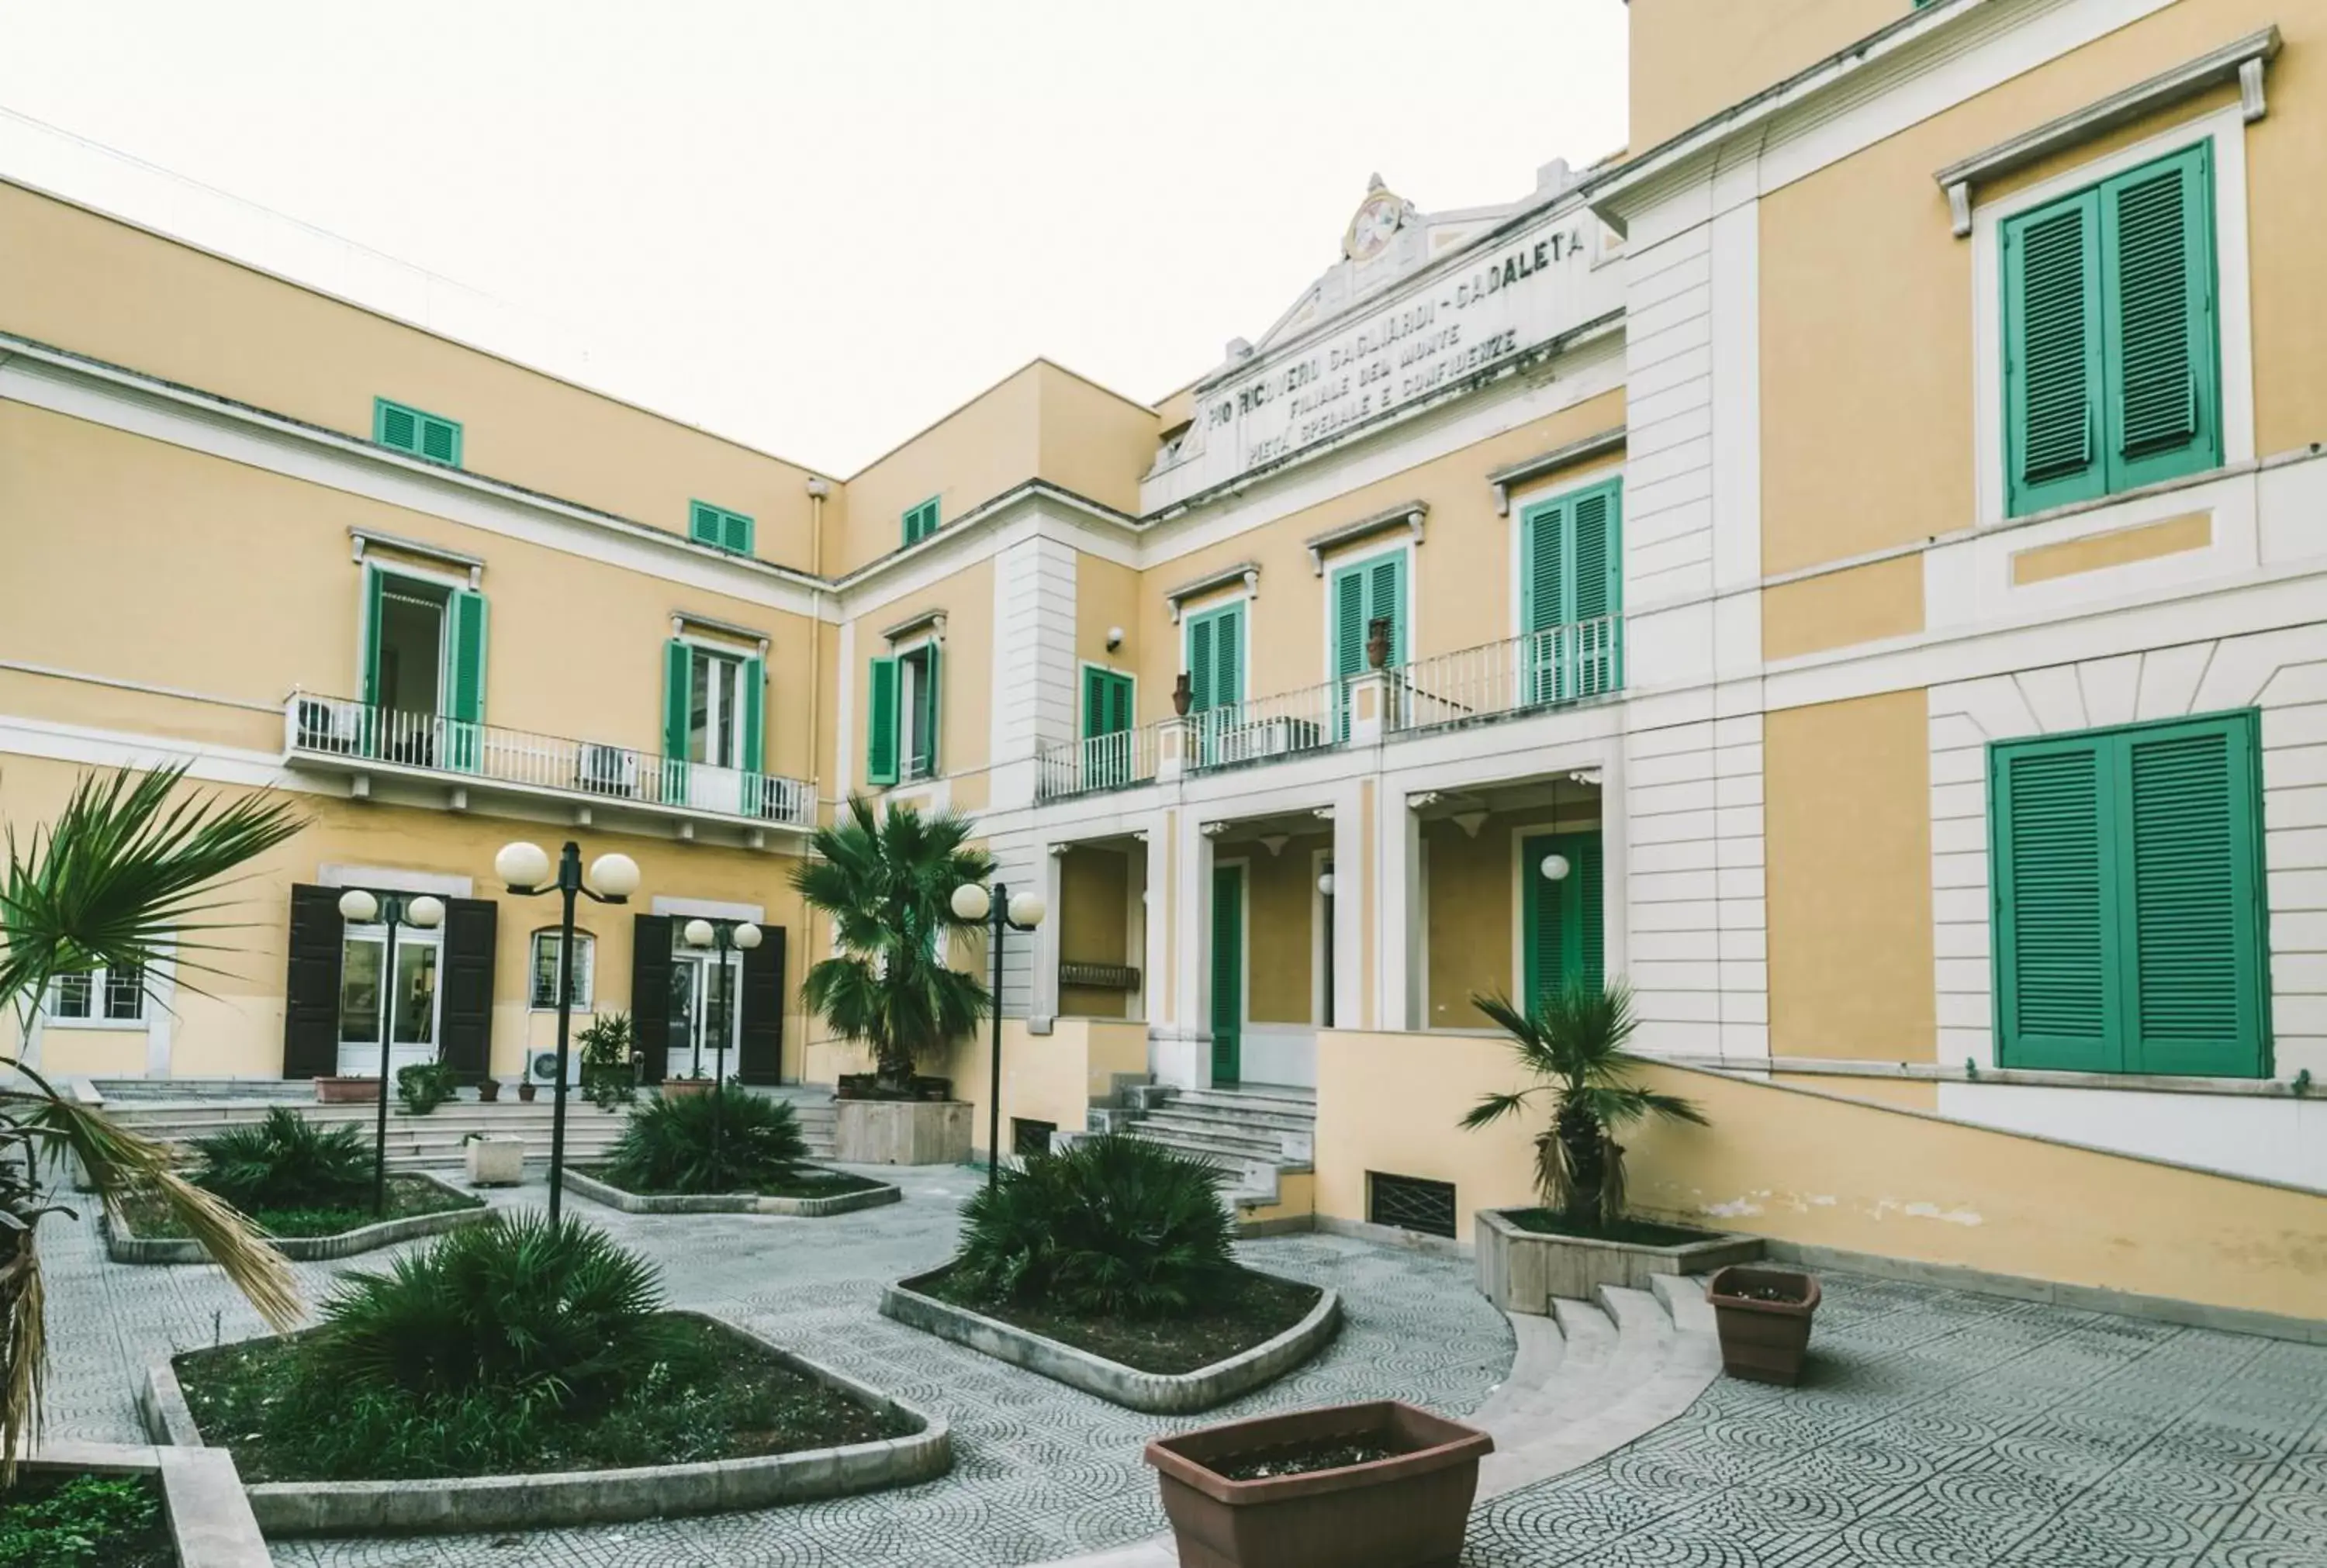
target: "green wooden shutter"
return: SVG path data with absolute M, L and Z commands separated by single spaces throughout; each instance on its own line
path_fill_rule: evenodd
M 720 515 L 715 509 L 699 501 L 692 504 L 690 510 L 689 537 L 696 542 L 715 545 L 721 543 Z
M 452 625 L 447 737 L 450 766 L 472 772 L 481 766 L 482 756 L 481 718 L 484 706 L 489 606 L 481 593 L 457 589 L 452 595 L 449 605 Z
M 387 400 L 376 398 L 374 439 L 379 444 L 407 452 L 417 452 L 419 420 L 415 411 Z
M 379 660 L 384 574 L 368 564 L 362 570 L 361 629 L 360 700 L 369 707 L 377 706 L 381 698 Z
M 1565 501 L 1530 509 L 1522 518 L 1522 629 L 1528 632 L 1541 631 L 1565 622 L 1562 585 L 1564 581 L 1568 508 Z
M 1210 616 L 1191 619 L 1188 624 L 1187 668 L 1191 677 L 1192 712 L 1205 712 L 1213 705 L 1214 661 L 1213 658 L 1214 621 Z
M 1334 574 L 1332 583 L 1333 661 L 1332 674 L 1341 678 L 1355 676 L 1366 667 L 1364 653 L 1368 604 L 1368 586 L 1363 567 L 1344 567 Z
M 1558 846 L 1559 839 L 1554 835 L 1523 839 L 1519 871 L 1522 885 L 1522 1010 L 1532 1013 L 1544 995 L 1564 985 L 1569 967 L 1567 929 L 1561 894 L 1562 886 L 1544 879 L 1539 869 L 1542 859 Z
M 432 415 L 422 415 L 420 420 L 418 453 L 428 460 L 451 466 L 460 466 L 461 426 L 456 423 Z
M 723 545 L 729 550 L 741 555 L 751 555 L 753 548 L 753 519 L 749 516 L 738 513 L 726 513 L 724 519 Z
M 2255 715 L 2251 713 L 2127 733 L 2123 738 L 2124 889 L 2119 901 L 2132 989 L 2126 1006 L 2125 1070 L 2153 1073 L 2265 1076 L 2267 972 L 2262 923 Z
M 869 667 L 866 774 L 868 784 L 893 785 L 898 779 L 899 737 L 899 670 L 896 658 L 884 656 L 872 658 Z
M 1573 865 L 1570 876 L 1559 885 L 1565 898 L 1565 912 L 1574 936 L 1573 973 L 1593 990 L 1605 987 L 1604 864 L 1602 836 L 1597 833 L 1565 835 L 1572 847 L 1566 851 Z
M 2105 741 L 2081 734 L 1996 749 L 1990 771 L 1999 1019 L 2003 1026 L 2003 1065 L 2110 1071 L 2118 1065 L 2119 1017 L 2113 976 L 2119 966 L 2118 930 L 2114 918 L 2115 801 Z
M 1621 643 L 1612 619 L 1621 611 L 1621 487 L 1614 482 L 1576 498 L 1570 509 L 1572 538 L 1568 580 L 1563 586 L 1570 620 L 1575 624 L 1575 669 L 1566 695 L 1593 695 L 1616 690 L 1622 685 L 1618 654 Z
M 2108 378 L 2108 490 L 2124 490 L 2218 465 L 2220 455 L 2213 272 L 2210 143 L 2202 143 L 2118 177 L 2101 187 L 2099 207 L 2105 280 L 2103 321 Z
M 2005 374 L 2008 507 L 2014 516 L 2103 493 L 2106 485 L 2098 434 L 2103 354 L 2099 203 L 2097 191 L 2086 191 L 2010 219 L 2003 227 Z
M 1132 727 L 1132 682 L 1128 677 L 1095 667 L 1085 668 L 1083 733 L 1087 739 L 1121 733 Z
M 936 777 L 939 767 L 940 746 L 941 701 L 939 644 L 930 641 L 921 649 L 923 677 L 917 687 L 917 703 L 921 712 L 919 743 L 913 760 L 915 775 L 925 778 Z
M 692 693 L 692 647 L 680 639 L 673 639 L 666 642 L 663 686 L 663 802 L 680 806 L 688 802 L 688 745 Z
M 1135 683 L 1129 676 L 1118 676 L 1114 678 L 1108 733 L 1126 733 L 1135 726 Z
M 1234 705 L 1244 701 L 1246 686 L 1245 665 L 1244 606 L 1238 603 L 1218 611 L 1218 634 L 1215 650 L 1216 672 L 1214 686 L 1215 705 Z
M 1407 661 L 1406 593 L 1406 554 L 1402 551 L 1386 556 L 1372 564 L 1367 574 L 1368 588 L 1367 622 L 1386 618 L 1390 623 L 1390 646 L 1388 662 L 1389 668 L 1402 666 Z
M 741 705 L 740 767 L 747 774 L 757 776 L 764 771 L 763 740 L 763 711 L 766 679 L 765 661 L 754 654 L 743 659 L 739 676 Z
M 1599 832 L 1539 835 L 1522 841 L 1519 873 L 1522 879 L 1522 1001 L 1530 1011 L 1546 993 L 1578 982 L 1596 988 L 1605 985 L 1604 851 Z M 1541 862 L 1549 854 L 1558 854 L 1569 861 L 1569 875 L 1555 883 L 1541 874 Z

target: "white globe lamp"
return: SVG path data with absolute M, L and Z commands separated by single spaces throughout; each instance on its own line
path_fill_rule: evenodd
M 351 924 L 369 924 L 377 919 L 378 911 L 378 900 L 369 891 L 360 888 L 350 888 L 343 892 L 338 901 L 338 908 L 344 920 Z
M 435 929 L 442 924 L 445 914 L 445 906 L 441 900 L 432 895 L 424 894 L 410 901 L 406 907 L 405 915 L 408 924 L 424 929 Z
M 1008 902 L 1007 916 L 1012 924 L 1022 929 L 1030 929 L 1040 926 L 1046 914 L 1046 904 L 1040 893 L 1024 891 L 1012 895 Z
M 1555 853 L 1547 854 L 1540 863 L 1540 873 L 1547 880 L 1556 882 L 1565 880 L 1570 873 L 1572 868 L 1569 861 L 1563 855 Z
M 495 874 L 511 890 L 529 890 L 542 887 L 549 879 L 551 865 L 548 854 L 538 845 L 523 840 L 505 845 L 494 859 Z
M 957 886 L 950 896 L 949 904 L 954 916 L 966 922 L 979 922 L 987 919 L 991 909 L 991 896 L 984 885 L 974 882 L 965 882 Z
M 758 948 L 762 942 L 762 931 L 758 926 L 750 922 L 742 922 L 734 927 L 730 934 L 731 944 L 736 948 L 747 951 Z
M 709 921 L 699 917 L 687 921 L 682 930 L 683 938 L 690 947 L 706 947 L 711 946 L 715 938 L 714 929 Z
M 636 862 L 628 855 L 618 853 L 609 853 L 597 857 L 589 866 L 585 880 L 590 890 L 604 899 L 626 899 L 638 890 L 640 881 L 640 873 Z

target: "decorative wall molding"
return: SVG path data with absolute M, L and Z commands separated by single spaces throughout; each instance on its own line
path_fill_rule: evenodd
M 353 525 L 348 530 L 351 539 L 351 556 L 358 565 L 363 563 L 369 549 L 383 549 L 453 569 L 465 574 L 470 589 L 478 589 L 485 564 L 482 558 L 371 528 Z
M 1222 568 L 1185 583 L 1167 592 L 1165 597 L 1170 607 L 1172 622 L 1180 623 L 1184 602 L 1212 591 L 1241 583 L 1249 595 L 1257 597 L 1260 566 L 1257 562 L 1246 561 Z
M 1493 471 L 1487 475 L 1487 481 L 1493 490 L 1496 514 L 1508 517 L 1511 493 L 1521 486 L 1568 466 L 1623 448 L 1627 438 L 1627 426 L 1618 425 Z
M 1423 542 L 1425 523 L 1429 509 L 1428 502 L 1416 499 L 1388 508 L 1356 521 L 1332 528 L 1309 537 L 1304 542 L 1313 562 L 1313 574 L 1322 577 L 1324 555 L 1348 546 L 1397 529 L 1405 528 L 1416 546 Z

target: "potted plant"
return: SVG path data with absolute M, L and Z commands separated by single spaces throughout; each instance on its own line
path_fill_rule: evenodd
M 489 1076 L 481 1079 L 477 1086 L 479 1104 L 494 1104 L 498 1102 L 501 1085 L 497 1078 Z
M 603 1110 L 611 1111 L 616 1106 L 635 1101 L 637 1074 L 633 1024 L 629 1013 L 617 1011 L 594 1016 L 591 1024 L 575 1038 L 581 1052 L 580 1081 L 584 1097 Z
M 535 1101 L 538 1087 L 529 1078 L 520 1079 L 517 1087 L 518 1098 L 520 1104 L 531 1104 Z
M 1481 1211 L 1474 1237 L 1481 1290 L 1506 1311 L 1548 1313 L 1552 1297 L 1586 1299 L 1602 1284 L 1646 1289 L 1651 1274 L 1703 1272 L 1759 1255 L 1760 1241 L 1626 1218 L 1624 1151 L 1614 1135 L 1621 1127 L 1650 1117 L 1704 1125 L 1704 1116 L 1689 1101 L 1630 1081 L 1631 1072 L 1645 1063 L 1624 1049 L 1636 1026 L 1629 990 L 1622 983 L 1604 986 L 1580 979 L 1545 993 L 1528 1013 L 1501 995 L 1473 996 L 1474 1006 L 1506 1032 L 1521 1067 L 1540 1081 L 1526 1088 L 1486 1096 L 1461 1122 L 1466 1130 L 1486 1126 L 1524 1108 L 1538 1094 L 1551 1097 L 1551 1123 L 1534 1139 L 1536 1183 L 1542 1202 L 1537 1208 Z
M 1732 1265 L 1716 1271 L 1709 1283 L 1708 1299 L 1714 1308 L 1724 1372 L 1739 1378 L 1791 1386 L 1799 1382 L 1821 1291 L 1817 1277 L 1803 1272 L 1766 1266 Z
M 1145 1460 L 1158 1470 L 1162 1498 L 1183 1564 L 1247 1568 L 1450 1568 L 1461 1555 L 1481 1459 L 1494 1449 L 1490 1434 L 1397 1401 L 1379 1401 L 1289 1412 L 1216 1425 L 1148 1443 Z
M 698 1069 L 690 1075 L 667 1079 L 662 1086 L 663 1097 L 668 1099 L 707 1094 L 713 1086 L 713 1080 Z
M 410 1065 L 398 1069 L 396 1076 L 397 1092 L 407 1114 L 416 1116 L 428 1115 L 454 1096 L 456 1078 L 451 1065 L 440 1060 Z
M 944 1081 L 916 1078 L 916 1062 L 932 1058 L 989 1015 L 993 1000 L 985 984 L 947 964 L 948 939 L 954 932 L 983 930 L 982 923 L 954 915 L 950 896 L 963 883 L 986 882 L 995 871 L 991 856 L 967 845 L 975 829 L 969 818 L 950 811 L 925 817 L 910 807 L 892 806 L 883 812 L 856 797 L 836 822 L 818 830 L 791 882 L 810 907 L 829 915 L 838 952 L 809 967 L 802 988 L 805 1005 L 823 1016 L 836 1035 L 869 1049 L 875 1071 L 841 1087 L 834 1125 L 837 1157 L 845 1162 L 959 1163 L 969 1157 L 969 1110 Z

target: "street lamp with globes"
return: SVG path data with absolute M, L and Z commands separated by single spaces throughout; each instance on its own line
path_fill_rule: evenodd
M 578 844 L 567 841 L 554 869 L 545 850 L 530 842 L 518 841 L 505 845 L 495 857 L 495 872 L 512 895 L 523 897 L 555 891 L 562 900 L 557 991 L 556 1064 L 548 1197 L 548 1213 L 553 1225 L 560 1218 L 567 1092 L 575 919 L 577 897 L 585 896 L 600 903 L 623 905 L 640 883 L 638 864 L 627 855 L 613 852 L 596 857 L 584 875 Z
M 376 1123 L 376 1150 L 373 1206 L 375 1216 L 385 1218 L 386 1130 L 392 1045 L 395 1033 L 398 978 L 397 965 L 398 931 L 404 925 L 430 930 L 442 925 L 446 909 L 435 895 L 375 891 L 352 886 L 341 893 L 337 906 L 345 922 L 353 925 L 385 924 L 386 937 L 381 981 L 379 1097 Z
M 1002 1083 L 1002 994 L 1005 933 L 1011 929 L 1031 932 L 1039 927 L 1047 910 L 1042 895 L 1026 891 L 1012 896 L 1005 885 L 997 882 L 990 891 L 977 882 L 963 882 L 955 888 L 949 901 L 954 916 L 966 922 L 989 924 L 992 956 L 992 1039 L 990 1054 L 989 1122 L 989 1190 L 998 1181 L 1000 1156 L 999 1131 Z
M 733 983 L 729 976 L 729 949 L 747 952 L 757 948 L 762 940 L 760 927 L 749 921 L 717 921 L 697 917 L 687 922 L 680 933 L 689 947 L 715 949 L 717 1005 L 713 1009 L 717 1029 L 715 1074 L 712 1093 L 715 1103 L 724 1096 L 726 1052 L 732 1030 Z M 719 1171 L 724 1125 L 724 1103 L 714 1104 L 712 1162 L 715 1174 Z M 700 1045 L 698 1033 L 693 1067 L 696 1077 L 700 1077 Z

